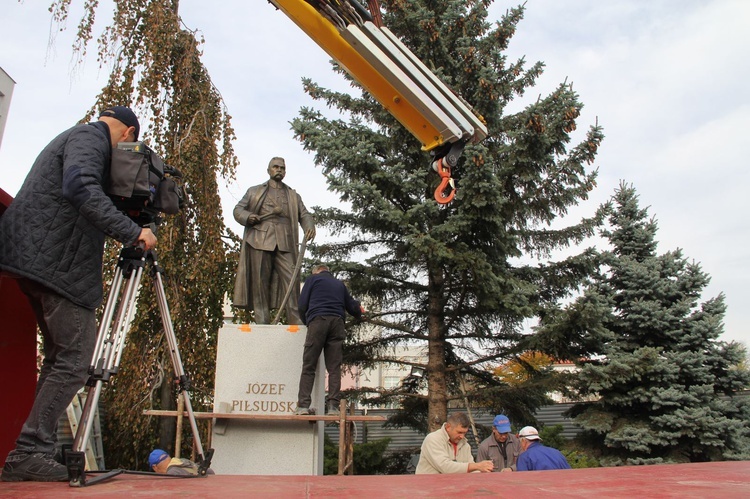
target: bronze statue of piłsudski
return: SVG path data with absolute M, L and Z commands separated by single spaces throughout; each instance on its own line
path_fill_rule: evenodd
M 303 324 L 298 312 L 299 282 L 299 272 L 295 272 L 300 246 L 298 225 L 302 227 L 306 241 L 312 241 L 316 235 L 313 217 L 307 210 L 297 192 L 282 182 L 286 174 L 286 166 L 283 158 L 273 157 L 268 166 L 269 181 L 250 187 L 234 209 L 233 214 L 236 221 L 245 227 L 242 242 L 233 298 L 234 306 L 254 311 L 255 324 L 270 324 L 270 310 L 279 308 L 286 292 L 291 289 L 285 310 L 288 324 Z

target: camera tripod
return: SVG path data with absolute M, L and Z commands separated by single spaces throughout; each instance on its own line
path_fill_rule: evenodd
M 184 370 L 179 352 L 162 280 L 163 269 L 158 265 L 156 253 L 152 250 L 146 250 L 136 247 L 126 247 L 121 250 L 110 292 L 99 326 L 95 349 L 89 370 L 88 391 L 72 450 L 66 453 L 66 464 L 72 488 L 86 486 L 85 453 L 93 425 L 93 413 L 96 409 L 103 385 L 118 372 L 127 334 L 134 317 L 141 278 L 145 268 L 149 265 L 161 315 L 163 329 L 169 348 L 176 381 L 183 396 L 195 443 L 200 460 L 198 464 L 198 476 L 205 476 L 210 465 L 214 449 L 209 449 L 207 454 L 204 453 L 189 395 L 190 381 Z M 127 471 L 113 470 L 89 480 L 89 486 Z

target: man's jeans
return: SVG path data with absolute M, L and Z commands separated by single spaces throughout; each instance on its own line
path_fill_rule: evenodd
M 298 398 L 298 407 L 309 408 L 311 403 L 311 394 L 315 378 L 316 368 L 321 352 L 323 352 L 328 376 L 328 406 L 332 405 L 338 408 L 340 399 L 341 375 L 341 366 L 343 358 L 343 344 L 346 334 L 343 318 L 336 316 L 319 316 L 312 319 L 308 325 L 306 340 L 304 347 L 302 372 L 300 378 Z
M 16 449 L 9 454 L 9 458 L 15 454 L 34 453 L 38 452 L 52 455 L 55 451 L 57 423 L 75 394 L 84 384 L 88 377 L 88 368 L 91 362 L 96 340 L 96 320 L 94 311 L 77 305 L 46 287 L 27 279 L 21 278 L 18 285 L 29 299 L 42 334 L 44 357 L 37 385 L 34 403 L 27 419 L 16 442 Z

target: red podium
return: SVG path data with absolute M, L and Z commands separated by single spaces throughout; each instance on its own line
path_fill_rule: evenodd
M 0 396 L 3 400 L 2 421 L 0 425 L 0 460 L 3 464 L 9 451 L 15 447 L 15 441 L 28 414 L 33 403 L 37 378 L 37 324 L 32 310 L 25 296 L 19 289 L 15 280 L 0 273 L 0 379 L 3 380 Z M 0 217 L 14 199 L 0 188 Z

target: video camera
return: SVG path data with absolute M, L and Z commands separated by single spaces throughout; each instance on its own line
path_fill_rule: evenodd
M 154 223 L 158 225 L 161 221 L 160 213 L 177 214 L 184 204 L 184 191 L 181 183 L 182 175 L 180 171 L 164 163 L 163 159 L 143 142 L 121 142 L 113 152 L 107 193 L 117 208 L 142 226 Z

